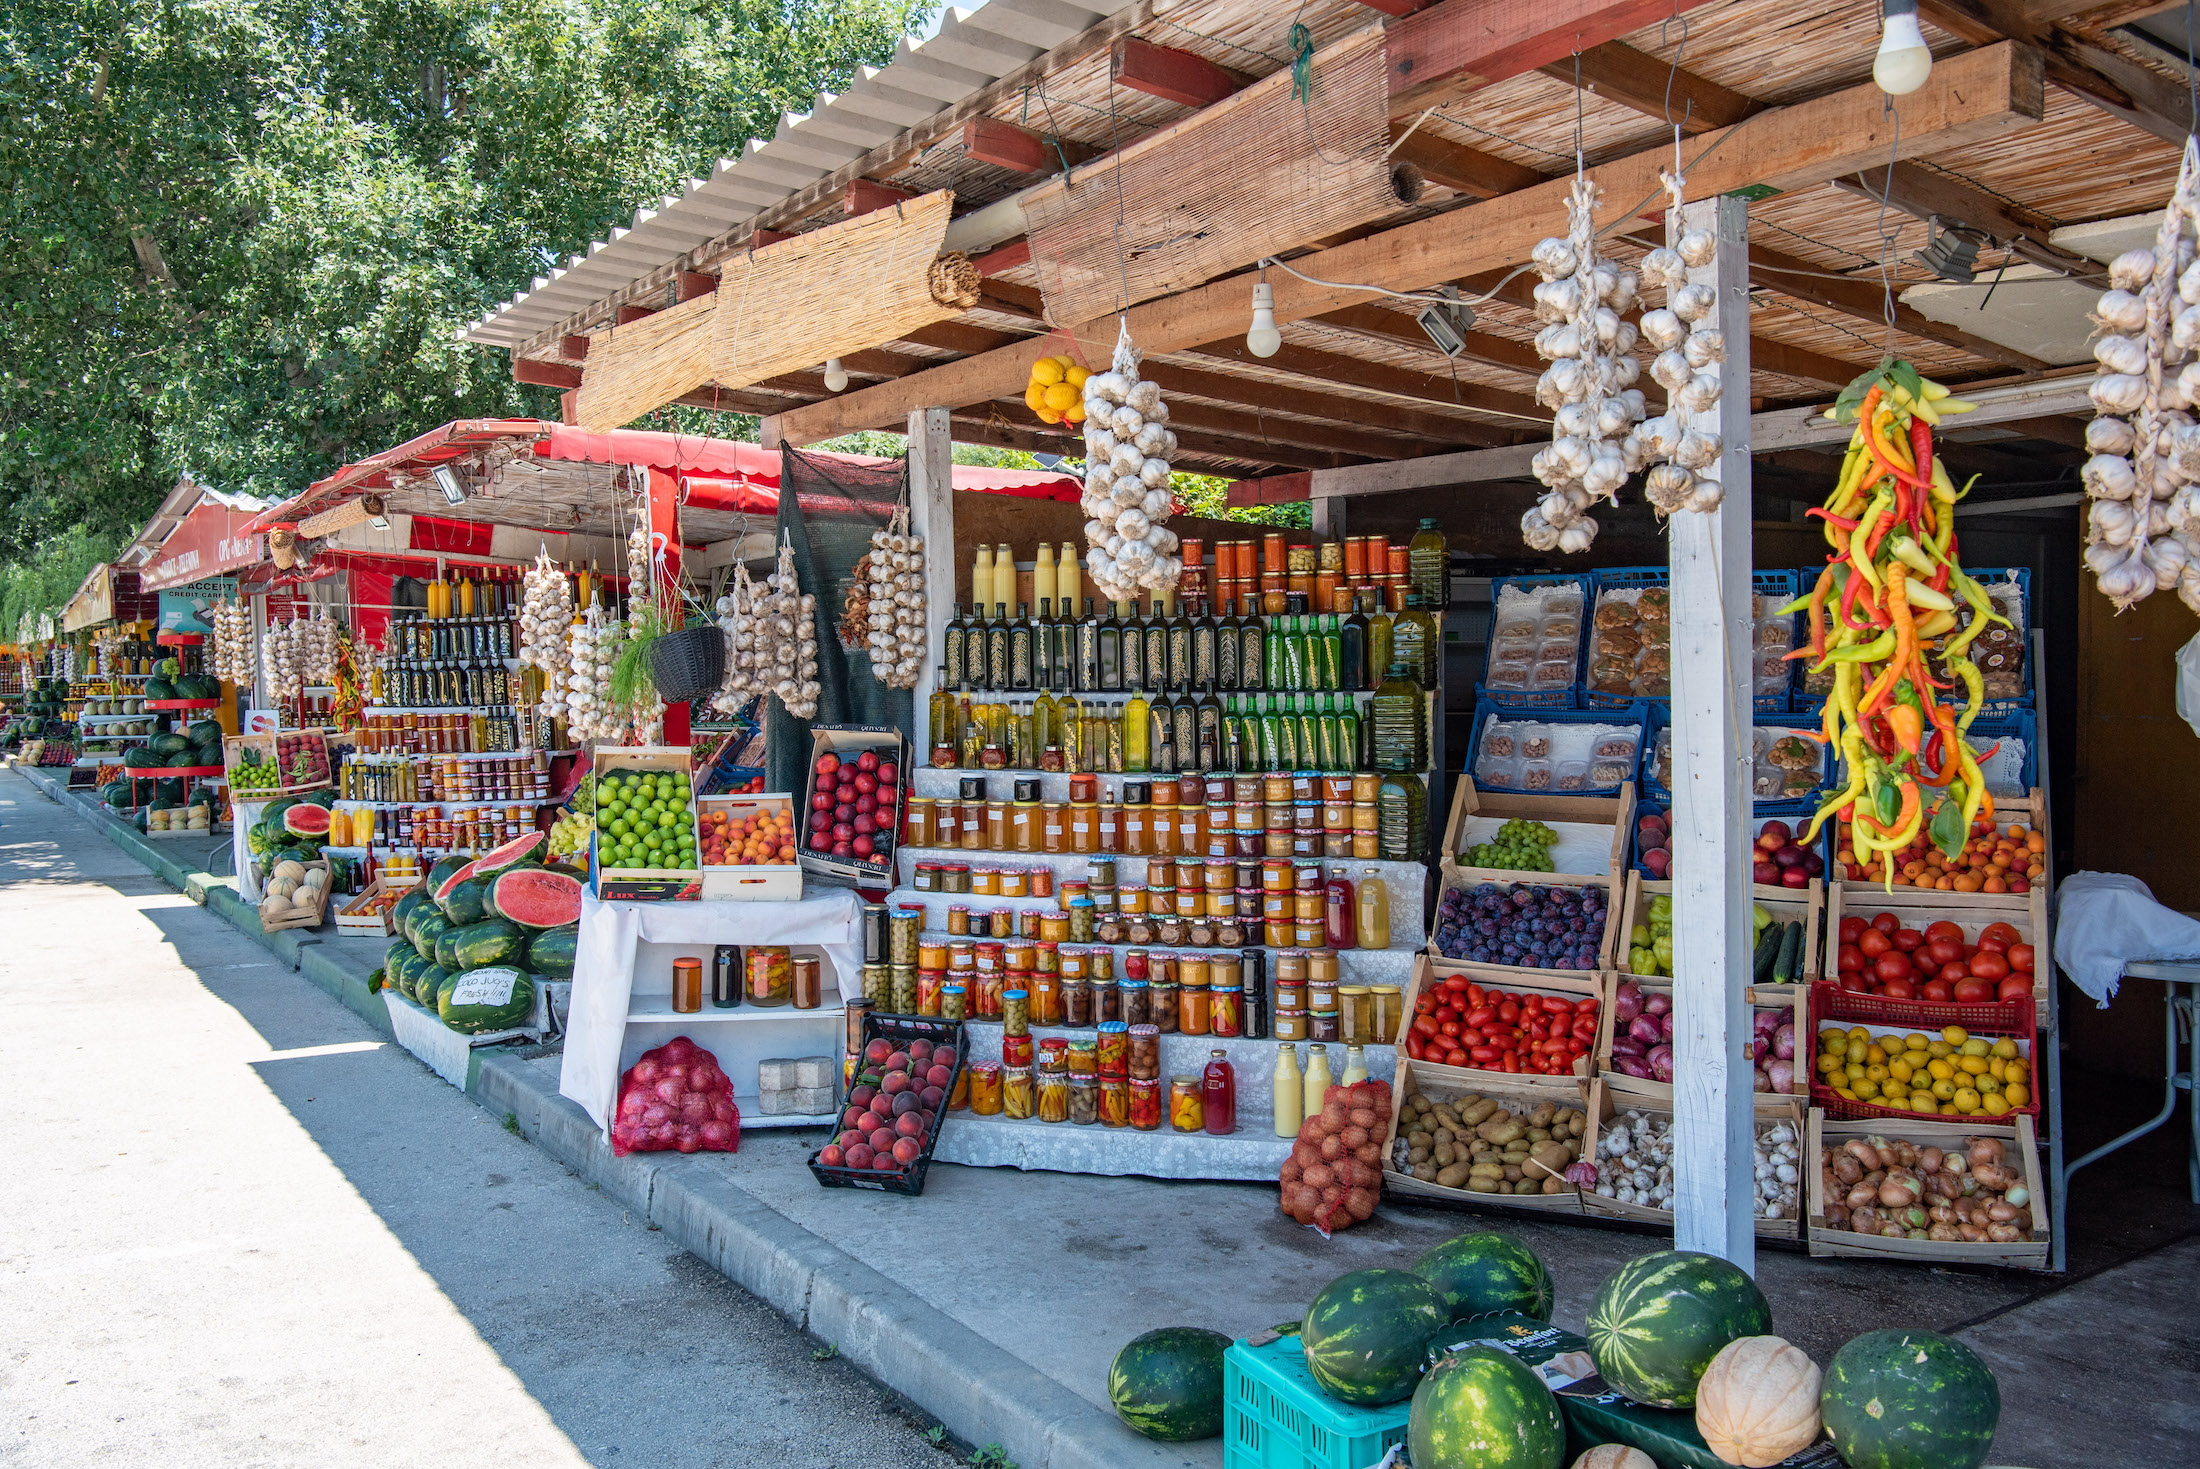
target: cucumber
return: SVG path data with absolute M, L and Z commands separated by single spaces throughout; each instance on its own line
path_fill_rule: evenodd
M 1781 926 L 1782 936 L 1777 956 L 1772 967 L 1772 983 L 1793 983 L 1798 982 L 1805 925 L 1800 921 L 1790 921 Z
M 1781 945 L 1781 926 L 1772 922 L 1766 925 L 1758 936 L 1752 958 L 1752 980 L 1756 983 L 1770 982 L 1774 967 Z

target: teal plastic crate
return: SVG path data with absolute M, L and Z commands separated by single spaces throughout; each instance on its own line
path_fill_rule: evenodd
M 1371 1469 L 1392 1446 L 1407 1439 L 1408 1401 L 1367 1409 L 1339 1402 L 1325 1394 L 1305 1367 L 1299 1337 L 1290 1334 L 1256 1348 L 1243 1339 L 1232 1344 L 1225 1355 L 1224 1469 Z

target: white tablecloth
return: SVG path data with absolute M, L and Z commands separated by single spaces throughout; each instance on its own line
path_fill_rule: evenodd
M 832 889 L 792 902 L 753 903 L 724 901 L 604 902 L 584 895 L 577 958 L 560 1079 L 561 1094 L 578 1102 L 606 1132 L 615 1107 L 621 1057 L 639 942 L 702 946 L 720 944 L 807 945 L 823 950 L 837 975 L 851 978 L 861 973 L 861 898 L 851 889 Z
M 2053 958 L 2074 983 L 2104 1009 L 2115 995 L 2126 964 L 2149 960 L 2186 960 L 2200 957 L 2200 923 L 2158 903 L 2142 881 L 2123 874 L 2079 872 L 2066 879 L 2057 890 Z

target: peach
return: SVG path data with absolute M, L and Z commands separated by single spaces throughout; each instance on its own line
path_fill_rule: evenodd
M 904 1166 L 915 1163 L 922 1156 L 922 1145 L 914 1138 L 903 1138 L 896 1142 L 892 1151 L 893 1158 Z

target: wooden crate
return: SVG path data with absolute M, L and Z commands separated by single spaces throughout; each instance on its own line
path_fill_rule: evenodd
M 264 763 L 273 764 L 277 758 L 277 733 L 225 734 L 223 741 L 223 772 L 237 798 L 252 801 L 265 801 L 329 788 L 333 780 L 325 779 L 295 785 L 285 782 L 272 787 L 256 787 L 239 792 L 235 777 L 239 764 L 239 752 L 248 749 L 258 752 Z M 321 741 L 327 758 L 325 737 L 320 731 L 284 731 L 288 735 Z M 333 758 L 329 757 L 328 767 L 333 775 Z
M 362 893 L 349 899 L 338 907 L 335 917 L 337 930 L 343 937 L 385 938 L 395 931 L 391 910 L 411 885 L 396 886 L 387 884 L 379 877 Z
M 1609 1122 L 1623 1110 L 1657 1116 L 1670 1122 L 1674 1114 L 1670 1095 L 1661 1103 L 1615 1095 L 1599 1081 L 1591 1083 L 1589 1114 L 1592 1124 L 1588 1156 L 1592 1158 Z M 1792 1095 L 1758 1094 L 1753 1100 L 1753 1135 L 1782 1120 L 1793 1126 L 1804 1165 L 1814 1156 L 1807 1135 L 1805 1098 Z M 1584 1212 L 1594 1216 L 1672 1227 L 1674 1211 L 1603 1197 L 1592 1186 L 1580 1190 Z M 1799 1184 L 1795 1214 L 1783 1219 L 1755 1218 L 1754 1231 L 1759 1238 L 1794 1240 L 1802 1239 L 1802 1216 L 1808 1205 L 1808 1189 Z
M 2034 1127 L 2030 1117 L 2018 1116 L 2013 1126 L 1890 1119 L 1886 1122 L 1845 1122 L 1828 1118 L 1815 1107 L 1809 1113 L 1804 1163 L 1808 1190 L 1809 1252 L 1814 1256 L 1867 1258 L 1933 1265 L 1993 1265 L 2031 1269 L 2046 1269 L 2050 1250 L 2049 1219 Z M 2029 1240 L 2010 1242 L 1946 1242 L 1868 1235 L 1830 1228 L 1825 1221 L 1823 1150 L 1857 1138 L 1881 1137 L 1949 1148 L 1961 1148 L 1969 1137 L 2001 1138 L 2018 1163 L 2030 1194 L 2033 1228 Z
M 1416 1016 L 1419 997 L 1431 985 L 1451 975 L 1467 975 L 1473 982 L 1513 992 L 1560 996 L 1572 1001 L 1587 997 L 1599 1000 L 1600 1024 L 1608 1024 L 1611 975 L 1607 972 L 1498 970 L 1476 965 L 1450 965 L 1440 972 L 1424 954 L 1417 960 L 1403 1000 L 1403 1026 L 1409 1032 Z M 1457 1068 L 1422 1059 L 1429 1072 L 1463 1086 L 1499 1085 L 1522 1074 L 1473 1067 Z M 1589 1053 L 1578 1059 L 1573 1076 L 1584 1080 L 1592 1074 L 1596 1047 L 1592 1044 Z M 1523 973 L 1540 976 L 1532 981 L 1519 981 L 1512 976 Z M 1403 1034 L 1392 1042 L 1400 1046 L 1403 1059 Z
M 1752 901 L 1770 912 L 1776 922 L 1801 921 L 1804 925 L 1801 962 L 1796 983 L 1806 984 L 1821 976 L 1827 886 L 1815 878 L 1804 889 L 1754 883 L 1751 888 Z M 1626 904 L 1617 929 L 1612 968 L 1630 974 L 1630 935 L 1635 925 L 1648 926 L 1647 912 L 1651 897 L 1672 895 L 1673 881 L 1646 878 L 1638 872 L 1629 872 Z
M 2044 788 L 2035 786 L 2022 796 L 1996 797 L 1994 819 L 1998 827 L 2003 828 L 2013 824 L 2022 825 L 2039 834 L 2047 841 L 2047 856 L 2052 857 L 2053 843 L 2049 803 Z M 1829 865 L 1829 877 L 1848 882 L 1855 888 L 1880 888 L 1880 884 L 1867 879 L 1851 880 L 1844 877 L 1845 869 L 1840 863 Z M 1838 850 L 1840 827 L 1837 820 L 1829 818 L 1825 835 L 1832 839 L 1829 851 Z M 2029 894 L 1976 894 L 1953 894 L 1967 898 L 1990 898 L 2023 897 Z M 1937 889 L 1917 889 L 1898 881 L 1894 886 L 1894 893 L 1941 891 Z M 2053 876 L 2050 862 L 2049 877 Z
M 2035 1005 L 2045 1007 L 2054 969 L 2049 939 L 2048 896 L 2045 883 L 2025 894 L 1976 894 L 1898 887 L 1891 892 L 1877 885 L 1837 882 L 1830 885 L 1825 924 L 1826 975 L 1834 978 L 1842 918 L 1850 912 L 1867 918 L 1882 912 L 1893 913 L 1905 926 L 1921 930 L 1943 919 L 1962 926 L 1966 942 L 1974 942 L 1982 928 L 1997 922 L 2009 923 L 2018 933 L 2021 941 L 2036 948 L 2033 993 Z
M 291 915 L 271 921 L 263 915 L 260 920 L 263 933 L 302 928 L 318 928 L 325 921 L 332 897 L 324 884 L 319 900 L 313 908 L 293 910 Z M 329 867 L 325 858 L 300 864 L 308 871 L 317 870 L 328 873 Z M 261 886 L 264 901 L 266 882 L 264 877 Z M 273 863 L 267 871 L 272 875 Z
M 888 889 L 894 884 L 894 858 L 900 842 L 904 800 L 911 783 L 913 750 L 905 734 L 895 728 L 880 726 L 812 726 L 809 758 L 805 766 L 804 789 L 798 810 L 807 813 L 816 789 L 816 762 L 828 752 L 851 762 L 869 750 L 897 768 L 893 791 L 878 803 L 884 814 L 879 832 L 873 835 L 874 855 L 866 859 L 840 859 L 815 852 L 805 842 L 799 850 L 799 862 L 806 871 L 838 880 L 842 885 Z
M 1609 1094 L 1622 1105 L 1672 1106 L 1673 1084 L 1631 1077 L 1612 1068 L 1612 1043 L 1617 1033 L 1616 1004 L 1609 1001 L 1602 1007 L 1595 1058 L 1595 1072 Z M 1800 985 L 1749 986 L 1743 994 L 1752 1014 L 1759 1009 L 1784 1011 L 1795 1028 L 1795 1092 L 1789 1094 L 1801 1099 L 1807 1097 L 1812 1040 L 1809 1025 L 1809 987 Z M 1662 993 L 1671 999 L 1672 981 L 1613 975 L 1610 993 L 1615 1002 L 1619 983 L 1632 982 L 1646 993 Z
M 601 864 L 598 832 L 590 837 L 590 865 L 597 896 L 602 900 L 696 900 L 702 896 L 702 871 L 699 865 L 693 872 L 655 868 L 607 868 Z M 690 752 L 686 746 L 603 747 L 596 752 L 594 770 L 597 777 L 629 771 L 668 771 L 690 776 Z M 696 814 L 691 779 L 687 808 L 692 821 Z
M 701 895 L 704 899 L 759 902 L 800 900 L 803 890 L 803 876 L 798 854 L 796 862 L 781 864 L 734 865 L 703 865 Z M 703 825 L 713 812 L 724 812 L 730 820 L 743 818 L 759 811 L 796 816 L 794 797 L 787 793 L 744 796 L 724 795 L 696 797 L 699 844 Z M 803 834 L 799 819 L 794 828 L 798 844 Z
M 1491 1208 L 1548 1214 L 1578 1215 L 1583 1212 L 1579 1193 L 1570 1184 L 1560 1193 L 1528 1195 L 1496 1194 L 1457 1189 L 1419 1180 L 1397 1167 L 1395 1147 L 1404 1105 L 1413 1096 L 1426 1091 L 1433 1100 L 1453 1100 L 1469 1093 L 1497 1100 L 1512 1110 L 1530 1110 L 1546 1101 L 1562 1107 L 1587 1108 L 1583 1085 L 1573 1078 L 1510 1076 L 1486 1086 L 1463 1086 L 1450 1079 L 1465 1074 L 1428 1066 L 1400 1056 L 1392 1083 L 1392 1110 L 1382 1149 L 1385 1192 L 1454 1203 L 1477 1209 Z
M 1435 909 L 1430 910 L 1431 933 L 1426 952 L 1439 974 L 1474 971 L 1530 983 L 1563 974 L 1582 975 L 1614 969 L 1614 946 L 1623 933 L 1619 925 L 1626 889 L 1611 876 L 1572 876 L 1561 879 L 1545 875 L 1504 872 L 1476 877 L 1470 881 L 1447 870 L 1443 887 L 1471 889 L 1486 881 L 1507 885 L 1602 888 L 1607 895 L 1604 929 L 1599 941 L 1597 967 L 1593 971 L 1529 968 L 1450 959 L 1437 951 L 1434 944 Z
M 1624 872 L 1632 836 L 1635 790 L 1632 782 L 1624 783 L 1615 797 L 1540 796 L 1479 791 L 1470 774 L 1462 773 L 1457 782 L 1440 850 L 1442 869 L 1448 881 L 1466 885 L 1485 880 L 1517 880 L 1534 874 L 1461 866 L 1457 857 L 1467 845 L 1494 837 L 1498 824 L 1515 818 L 1548 824 L 1561 835 L 1553 854 L 1561 863 L 1557 876 L 1620 875 Z M 1582 850 L 1583 861 L 1568 862 L 1560 853 Z M 1594 844 L 1599 854 L 1592 860 L 1585 853 Z

